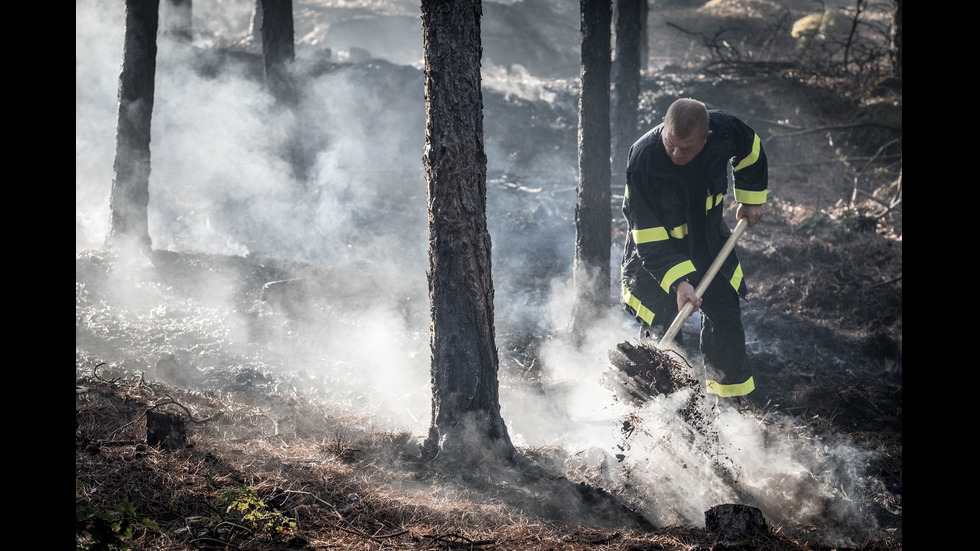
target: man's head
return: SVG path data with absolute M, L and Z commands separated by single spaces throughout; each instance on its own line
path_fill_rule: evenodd
M 710 133 L 709 126 L 709 119 L 706 107 L 702 102 L 692 99 L 678 99 L 669 107 L 663 119 L 664 125 L 662 140 L 668 155 L 674 164 L 681 166 L 685 165 L 695 158 L 702 150 Z

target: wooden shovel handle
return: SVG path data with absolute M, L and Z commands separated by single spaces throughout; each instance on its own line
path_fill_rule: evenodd
M 695 293 L 698 298 L 702 297 L 704 292 L 715 276 L 741 236 L 747 228 L 747 218 L 741 218 L 738 223 L 696 288 Z M 687 302 L 683 307 L 659 343 L 658 347 L 663 348 L 671 344 L 680 329 L 693 310 L 692 302 Z

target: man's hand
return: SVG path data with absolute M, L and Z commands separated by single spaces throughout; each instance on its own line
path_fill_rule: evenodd
M 702 303 L 702 299 L 696 296 L 695 288 L 688 281 L 683 281 L 677 285 L 676 289 L 677 295 L 677 305 L 679 313 L 683 308 L 688 301 L 693 304 L 692 314 L 698 311 Z
M 743 218 L 747 219 L 747 227 L 750 228 L 752 227 L 761 220 L 764 214 L 764 209 L 762 205 L 751 205 L 739 203 L 736 213 L 736 219 L 739 220 Z

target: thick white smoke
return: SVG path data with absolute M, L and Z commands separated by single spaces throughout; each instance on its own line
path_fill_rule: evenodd
M 202 70 L 217 53 L 209 49 L 247 38 L 251 2 L 194 2 L 195 48 L 189 48 L 159 34 L 151 148 L 149 231 L 156 250 L 241 257 L 246 255 L 327 266 L 335 272 L 332 287 L 306 290 L 319 302 L 316 323 L 305 324 L 249 319 L 236 299 L 238 284 L 217 273 L 200 282 L 193 305 L 162 285 L 146 258 L 115 263 L 107 291 L 111 304 L 96 309 L 96 315 L 128 320 L 112 327 L 130 335 L 121 354 L 147 356 L 148 368 L 162 356 L 175 352 L 185 368 L 203 373 L 224 355 L 299 374 L 296 385 L 326 389 L 357 404 L 361 409 L 424 429 L 428 420 L 429 388 L 425 269 L 427 252 L 424 183 L 421 167 L 423 105 L 420 77 L 397 98 L 382 97 L 386 89 L 356 88 L 342 72 L 326 72 L 309 80 L 295 113 L 279 107 L 254 74 L 257 57 L 225 60 L 220 72 Z M 108 196 L 111 185 L 118 77 L 122 54 L 123 4 L 107 0 L 87 0 L 76 7 L 76 253 L 100 247 L 108 229 Z M 308 177 L 294 175 L 284 153 L 287 134 L 297 129 L 301 132 Z M 297 66 L 331 60 L 329 50 L 305 51 L 299 47 Z M 166 343 L 153 342 L 160 330 L 170 333 Z
M 296 373 L 293 384 L 329 391 L 394 426 L 425 434 L 431 393 L 429 382 L 426 201 L 421 159 L 424 134 L 422 82 L 417 68 L 397 59 L 416 78 L 394 97 L 384 94 L 388 87 L 364 87 L 365 74 L 339 70 L 312 77 L 304 87 L 298 113 L 282 111 L 256 79 L 246 77 L 246 60 L 232 61 L 213 76 L 198 70 L 201 54 L 164 39 L 159 43 L 153 119 L 150 230 L 155 249 L 242 257 L 250 255 L 307 263 L 334 271 L 336 285 L 316 290 L 321 311 L 314 324 L 269 323 L 260 337 L 235 300 L 236 283 L 216 274 L 189 300 L 160 285 L 144 258 L 115 271 L 108 301 L 85 313 L 130 337 L 118 340 L 102 335 L 123 356 L 140 354 L 148 363 L 172 353 L 188 368 L 202 373 L 229 356 Z M 657 399 L 636 412 L 623 404 L 601 382 L 611 348 L 634 335 L 634 327 L 616 312 L 576 349 L 555 335 L 541 350 L 542 383 L 533 389 L 513 377 L 505 378 L 501 391 L 502 411 L 517 445 L 563 447 L 588 470 L 598 465 L 603 483 L 616 487 L 629 481 L 636 500 L 657 523 L 702 523 L 705 509 L 735 498 L 738 489 L 773 518 L 807 522 L 831 509 L 842 524 L 861 508 L 863 454 L 845 444 L 805 438 L 793 424 L 765 425 L 732 411 L 722 411 L 717 421 L 720 454 L 737 475 L 738 488 L 716 475 L 713 460 L 684 441 L 688 430 L 676 413 L 684 396 Z M 570 310 L 570 267 L 574 241 L 575 153 L 555 146 L 533 174 L 510 174 L 507 144 L 487 140 L 491 176 L 489 222 L 493 240 L 498 338 L 516 331 L 556 331 L 567 323 Z M 81 0 L 76 3 L 76 253 L 99 247 L 107 234 L 119 68 L 122 52 L 123 4 L 115 0 Z M 195 46 L 211 47 L 247 37 L 251 1 L 194 1 Z M 488 86 L 530 101 L 555 99 L 521 67 L 505 71 L 487 63 Z M 308 68 L 332 55 L 323 51 L 330 29 L 305 19 L 297 22 L 297 63 Z M 309 169 L 305 179 L 294 176 L 282 154 L 285 135 L 299 127 Z M 521 280 L 520 266 L 530 261 L 554 264 L 554 277 L 535 286 Z M 623 451 L 623 420 L 632 415 L 643 422 Z M 404 52 L 420 52 L 421 36 L 403 47 Z M 312 18 L 316 6 L 300 4 L 300 13 Z

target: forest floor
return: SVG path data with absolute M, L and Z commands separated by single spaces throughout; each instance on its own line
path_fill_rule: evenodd
M 898 131 L 868 124 L 881 100 L 839 93 L 836 88 L 773 64 L 729 64 L 705 72 L 666 68 L 646 74 L 641 107 L 654 124 L 673 96 L 692 96 L 743 115 L 755 128 L 766 126 L 772 193 L 765 220 L 746 234 L 737 249 L 751 292 L 743 311 L 757 387 L 737 413 L 773 440 L 790 433 L 800 444 L 861 450 L 857 487 L 827 490 L 804 521 L 777 520 L 766 534 L 736 537 L 710 532 L 702 523 L 651 521 L 626 483 L 610 484 L 562 446 L 518 446 L 524 460 L 513 468 L 492 466 L 462 474 L 440 470 L 418 462 L 418 433 L 380 428 L 360 415 L 372 396 L 327 378 L 318 392 L 302 392 L 298 373 L 273 370 L 256 353 L 294 344 L 311 316 L 334 317 L 339 309 L 364 307 L 356 292 L 337 293 L 341 268 L 262 258 L 158 250 L 133 262 L 101 250 L 76 252 L 76 507 L 96 519 L 114 518 L 133 521 L 132 549 L 457 549 L 635 551 L 653 549 L 881 550 L 902 548 L 902 236 L 900 172 L 884 161 L 876 145 L 900 137 L 901 91 L 887 101 L 899 109 Z M 566 78 L 537 84 L 558 98 L 548 102 L 486 91 L 488 143 L 513 145 L 508 177 L 491 172 L 491 193 L 520 193 L 512 178 L 538 149 L 557 144 L 575 151 L 575 89 Z M 502 386 L 546 385 L 541 349 L 557 338 L 554 332 L 498 331 Z M 147 411 L 175 412 L 185 420 L 188 442 L 176 450 L 146 445 Z M 537 209 L 506 214 L 507 223 L 531 230 L 555 222 L 543 217 L 559 208 L 548 189 L 536 192 Z M 546 286 L 555 275 L 555 261 L 546 255 L 521 266 L 524 286 Z M 228 328 L 222 309 L 208 301 L 215 281 L 234 295 L 233 310 L 249 319 L 245 327 Z M 300 280 L 305 293 L 327 291 L 334 302 L 311 314 L 304 299 L 287 288 Z M 499 297 L 511 289 L 510 259 L 494 260 Z M 861 518 L 840 519 L 843 501 Z M 395 89 L 404 70 L 386 75 Z M 133 512 L 112 512 L 121 503 L 132 503 Z M 129 297 L 125 308 L 113 301 L 122 293 Z M 426 310 L 412 304 L 407 319 Z M 375 64 L 372 76 L 394 66 Z M 428 340 L 424 324 L 414 338 Z M 351 373 L 373 367 L 350 364 Z

